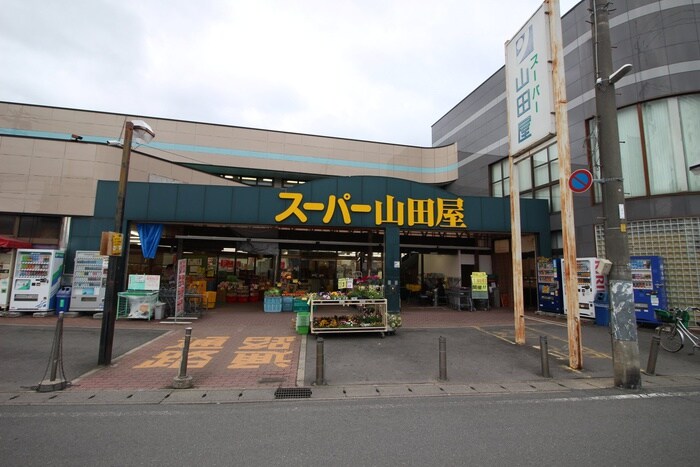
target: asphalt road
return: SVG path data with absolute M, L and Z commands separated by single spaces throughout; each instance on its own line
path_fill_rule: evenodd
M 48 406 L 0 406 L 0 457 L 4 466 L 41 466 L 116 465 L 123 466 L 200 465 L 333 466 L 462 465 L 498 466 L 507 465 L 695 465 L 697 461 L 697 422 L 700 387 L 663 391 L 627 392 L 612 390 L 528 394 L 524 395 L 374 399 L 339 401 L 286 400 L 266 403 Z
M 43 381 L 48 373 L 56 326 L 40 326 L 2 325 L 0 329 L 0 385 L 0 391 L 12 391 L 37 385 Z M 97 367 L 99 351 L 100 328 L 64 328 L 62 342 L 62 364 L 66 381 L 70 381 Z M 151 340 L 168 330 L 115 329 L 112 357 L 115 358 Z

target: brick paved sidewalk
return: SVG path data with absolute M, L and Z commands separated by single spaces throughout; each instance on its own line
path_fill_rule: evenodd
M 169 332 L 113 361 L 109 367 L 100 368 L 73 381 L 73 390 L 100 389 L 159 389 L 171 387 L 173 380 L 179 373 L 185 329 L 191 326 L 192 335 L 188 357 L 187 375 L 192 377 L 198 388 L 244 388 L 288 385 L 295 386 L 298 364 L 298 358 L 302 337 L 296 333 L 291 321 L 296 317 L 291 313 L 264 313 L 260 302 L 246 304 L 224 305 L 212 310 L 207 310 L 201 318 L 188 324 L 176 324 L 154 321 L 125 324 L 120 319 L 116 325 L 168 328 Z

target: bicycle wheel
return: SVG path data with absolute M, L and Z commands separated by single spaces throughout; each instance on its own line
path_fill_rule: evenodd
M 683 336 L 678 330 L 676 326 L 669 324 L 663 324 L 658 329 L 658 334 L 660 338 L 660 345 L 666 351 L 674 353 L 679 351 L 683 346 Z

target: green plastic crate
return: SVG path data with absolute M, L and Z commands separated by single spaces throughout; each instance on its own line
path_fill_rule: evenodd
M 306 312 L 310 310 L 310 307 L 307 300 L 305 299 L 298 298 L 294 298 L 292 310 L 295 312 Z
M 298 334 L 308 334 L 310 326 L 310 312 L 298 312 L 296 316 L 296 329 Z

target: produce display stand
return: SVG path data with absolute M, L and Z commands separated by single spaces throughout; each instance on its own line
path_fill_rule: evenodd
M 339 333 L 378 332 L 383 334 L 394 330 L 388 326 L 387 317 L 387 299 L 345 299 L 343 300 L 310 300 L 310 334 Z M 374 316 L 380 319 L 371 323 L 363 323 L 363 317 Z M 317 323 L 320 319 L 330 322 L 335 322 L 336 326 L 321 326 Z M 335 318 L 340 316 L 350 318 L 340 321 Z

